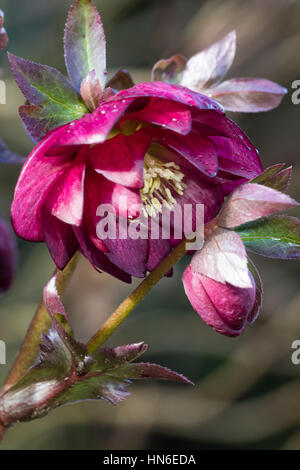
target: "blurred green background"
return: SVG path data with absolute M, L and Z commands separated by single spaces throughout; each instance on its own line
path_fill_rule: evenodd
M 173 279 L 164 279 L 131 316 L 110 341 L 111 346 L 144 340 L 150 347 L 144 359 L 170 367 L 183 373 L 196 383 L 195 387 L 154 382 L 136 383 L 131 387 L 132 395 L 116 408 L 102 402 L 89 402 L 58 409 L 45 418 L 26 424 L 18 424 L 7 433 L 1 449 L 300 449 L 300 366 L 291 364 L 292 342 L 300 337 L 300 263 L 277 261 L 254 257 L 263 277 L 265 289 L 264 305 L 259 319 L 238 339 L 229 339 L 217 334 L 204 324 L 192 310 L 184 294 L 180 278 L 187 260 L 177 265 Z M 264 166 L 280 162 L 294 165 L 294 176 L 290 191 L 293 197 L 300 199 L 300 107 L 291 103 L 291 81 L 300 78 L 300 2 L 295 0 L 120 0 L 95 0 L 102 17 L 107 38 L 108 65 L 111 72 L 126 66 L 137 80 L 149 80 L 151 66 L 159 59 L 178 52 L 189 56 L 207 46 L 233 29 L 237 29 L 238 37 L 237 57 L 228 77 L 248 76 L 269 78 L 287 87 L 289 92 L 280 108 L 264 115 L 231 115 L 250 136 L 260 151 Z M 70 2 L 58 0 L 0 0 L 0 7 L 6 12 L 6 27 L 10 35 L 9 51 L 32 60 L 54 66 L 64 71 L 62 43 L 63 26 Z M 7 366 L 0 366 L 1 383 L 7 373 L 25 333 L 45 285 L 54 268 L 45 246 L 19 241 L 19 268 L 13 288 L 0 302 L 0 339 L 7 341 Z M 65 301 L 79 340 L 87 340 L 132 288 L 104 274 L 98 275 L 83 258 L 66 292 Z M 7 87 L 7 105 L 0 105 L 0 134 L 13 150 L 25 155 L 31 150 L 32 144 L 22 127 L 16 107 L 23 101 L 12 79 L 5 52 L 0 55 L 0 64 Z M 19 168 L 0 166 L 0 211 L 7 219 Z

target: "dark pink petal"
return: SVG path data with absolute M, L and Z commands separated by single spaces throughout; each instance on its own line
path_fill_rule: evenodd
M 262 165 L 257 151 L 245 133 L 232 121 L 222 114 L 209 111 L 202 111 L 194 114 L 193 119 L 193 125 L 195 130 L 201 134 L 201 129 L 204 124 L 206 133 L 208 125 L 220 134 L 216 136 L 216 132 L 209 136 L 216 146 L 219 159 L 219 167 L 224 170 L 240 176 L 244 176 L 248 179 L 256 176 L 263 171 Z
M 137 277 L 144 277 L 145 273 L 148 250 L 148 240 L 139 239 L 134 240 L 129 237 L 123 240 L 119 235 L 119 225 L 120 219 L 118 216 L 118 209 L 116 206 L 114 216 L 111 220 L 116 226 L 115 239 L 109 236 L 103 240 L 99 239 L 99 232 L 96 227 L 107 214 L 106 209 L 103 217 L 97 210 L 100 204 L 110 204 L 113 202 L 109 199 L 109 195 L 103 193 L 107 191 L 107 187 L 110 191 L 115 185 L 107 180 L 101 175 L 89 170 L 87 173 L 85 197 L 85 218 L 84 222 L 86 234 L 96 247 L 103 251 L 107 251 L 107 259 L 126 272 Z M 127 220 L 127 213 L 124 211 L 121 221 L 126 227 L 126 231 L 132 222 Z M 128 199 L 128 207 L 131 216 L 130 198 Z M 121 212 L 126 209 L 121 207 Z
M 222 183 L 221 184 L 221 185 L 224 196 L 227 196 L 231 194 L 232 192 L 233 191 L 242 184 L 247 182 L 247 179 L 244 178 L 240 179 L 236 179 L 230 180 L 230 178 L 227 179 L 229 180 Z M 226 178 L 226 173 L 223 172 L 223 174 Z M 219 172 L 219 176 L 221 173 L 222 172 Z M 227 175 L 230 176 L 230 174 Z
M 103 252 L 96 248 L 93 244 L 89 239 L 83 227 L 74 227 L 74 232 L 77 238 L 79 245 L 81 253 L 87 258 L 94 267 L 100 270 L 108 273 L 120 280 L 129 283 L 131 282 L 131 276 L 126 273 L 113 264 L 107 257 Z
M 106 77 L 106 44 L 104 31 L 100 16 L 95 6 L 92 1 L 86 1 L 79 0 L 75 5 L 70 8 L 65 28 L 64 40 L 65 60 L 70 78 L 75 89 L 79 92 L 82 80 L 94 69 L 102 87 L 104 88 Z
M 187 60 L 184 56 L 178 54 L 173 56 L 168 59 L 163 59 L 157 62 L 154 66 L 152 70 L 152 80 L 158 81 L 162 81 L 170 83 L 179 84 L 184 70 L 186 66 Z
M 64 131 L 60 135 L 55 144 L 55 148 L 64 145 L 73 145 L 94 144 L 101 143 L 105 141 L 109 133 L 128 107 L 135 99 L 124 99 L 122 100 L 110 101 L 102 102 L 98 108 L 92 114 L 87 114 L 80 119 L 71 123 L 64 127 Z
M 163 260 L 170 252 L 172 248 L 170 241 L 170 240 L 159 239 L 157 240 L 153 239 L 149 239 L 149 251 L 147 263 L 147 270 L 149 271 L 153 271 Z
M 144 131 L 149 133 L 152 137 L 163 145 L 179 153 L 190 163 L 195 167 L 206 175 L 210 177 L 216 176 L 218 169 L 218 161 L 215 144 L 209 140 L 202 137 L 197 132 L 192 132 L 186 136 L 182 136 L 173 132 L 161 129 L 148 128 Z
M 94 185 L 93 188 L 94 193 L 92 196 L 95 200 L 99 200 L 100 204 L 111 204 L 115 210 L 117 215 L 123 217 L 131 219 L 135 218 L 140 214 L 141 210 L 141 199 L 140 194 L 138 190 L 131 189 L 119 184 L 112 182 L 100 175 L 98 175 L 98 181 L 101 185 L 96 188 Z M 86 188 L 90 183 L 91 182 L 86 182 Z M 98 174 L 94 172 L 95 176 Z
M 135 240 L 129 237 L 125 240 L 119 239 L 106 239 L 105 244 L 109 251 L 107 254 L 108 259 L 122 270 L 135 277 L 141 278 L 145 277 L 146 271 L 146 265 L 148 253 L 148 240 L 139 238 Z M 130 222 L 126 225 L 129 226 Z
M 93 234 L 94 238 L 96 237 L 96 228 L 97 222 L 101 219 L 97 215 L 97 210 L 100 205 L 107 204 L 111 205 L 110 209 L 118 216 L 133 219 L 139 215 L 141 210 L 141 201 L 139 191 L 132 190 L 111 182 L 99 174 L 89 169 L 86 176 L 85 191 L 85 209 L 84 211 L 85 221 L 89 235 Z
M 237 335 L 242 331 L 237 331 L 233 329 L 227 324 L 225 323 L 216 310 L 212 302 L 206 292 L 202 284 L 201 274 L 194 272 L 190 265 L 189 265 L 185 271 L 182 278 L 184 289 L 187 296 L 193 308 L 209 326 L 213 327 L 218 332 L 227 336 L 233 336 Z
M 252 151 L 257 154 L 256 150 L 252 143 L 245 133 L 230 119 L 223 113 L 210 110 L 193 110 L 192 114 L 193 118 L 193 125 L 199 133 L 204 126 L 209 126 L 209 129 L 214 129 L 214 131 L 211 135 L 209 132 L 205 135 L 211 136 L 217 135 L 230 138 L 235 140 L 239 140 L 244 147 L 250 151 Z
M 100 102 L 103 97 L 103 90 L 100 83 L 95 71 L 93 69 L 81 83 L 80 89 L 80 93 L 82 98 L 90 111 L 93 112 L 98 106 Z
M 217 228 L 206 241 L 204 247 L 193 256 L 191 264 L 194 271 L 209 277 L 221 283 L 228 283 L 241 288 L 246 288 L 251 287 L 251 280 L 249 276 L 246 251 L 243 242 L 237 233 L 220 228 Z
M 223 109 L 220 105 L 210 98 L 204 95 L 192 91 L 187 88 L 182 86 L 169 84 L 164 82 L 152 82 L 150 83 L 140 83 L 129 89 L 120 92 L 112 99 L 116 101 L 128 98 L 150 97 L 171 100 L 201 109 L 213 109 L 221 112 Z
M 278 106 L 284 96 L 287 92 L 287 90 L 276 83 L 265 79 L 243 78 L 238 78 L 225 81 L 209 91 L 209 95 L 220 103 L 227 111 L 242 112 L 257 112 L 268 111 Z
M 97 234 L 97 225 L 100 219 L 97 214 L 98 207 L 102 204 L 101 198 L 103 193 L 99 190 L 104 180 L 103 176 L 98 175 L 92 171 L 88 167 L 86 175 L 85 189 L 84 198 L 84 218 L 83 225 L 85 233 L 89 240 L 93 243 L 96 248 L 104 253 L 105 253 L 109 250 L 106 247 L 104 242 L 100 240 Z
M 256 152 L 254 153 L 242 145 L 240 141 L 227 138 L 228 137 L 218 137 L 212 136 L 211 139 L 214 143 L 216 147 L 219 160 L 219 167 L 220 169 L 237 176 L 251 179 L 262 171 L 262 168 L 260 160 Z
M 60 221 L 56 217 L 52 216 L 46 203 L 46 207 L 43 207 L 42 220 L 44 231 L 44 238 L 51 256 L 57 267 L 62 271 L 78 249 L 78 243 L 71 226 Z
M 246 183 L 235 190 L 229 198 L 218 216 L 218 224 L 223 227 L 230 228 L 235 227 L 260 218 L 265 217 L 280 211 L 289 209 L 298 205 L 298 203 L 289 196 L 266 186 L 253 183 Z
M 214 217 L 224 201 L 224 197 L 219 184 L 199 171 L 195 171 L 195 166 L 180 155 L 157 143 L 153 143 L 149 151 L 163 161 L 171 161 L 179 166 L 180 170 L 185 176 L 183 180 L 187 187 L 185 188 L 182 197 L 174 191 L 171 192 L 178 204 L 183 208 L 185 204 L 192 204 L 192 222 L 193 230 L 196 230 L 196 204 L 203 204 L 204 208 L 204 220 L 206 224 L 208 222 Z
M 190 58 L 187 63 L 181 80 L 181 84 L 196 91 L 200 91 L 205 88 L 209 88 L 222 80 L 231 66 L 235 55 L 236 47 L 236 34 L 234 30 L 221 40 L 199 53 Z
M 51 190 L 52 198 L 51 214 L 63 222 L 73 225 L 81 225 L 83 212 L 84 192 L 84 182 L 86 161 L 85 160 L 88 151 L 86 147 L 82 147 L 75 160 L 70 166 L 67 171 L 55 184 Z
M 15 231 L 22 238 L 33 241 L 44 241 L 44 236 L 41 215 L 41 208 L 49 190 L 53 184 L 63 175 L 70 165 L 70 159 L 63 155 L 51 158 L 46 158 L 45 155 L 49 149 L 55 144 L 56 140 L 63 129 L 61 129 L 49 135 L 38 145 L 33 150 L 26 161 L 23 167 L 16 186 L 14 198 L 12 205 L 12 220 Z
M 185 139 L 179 139 L 173 133 L 173 136 L 168 136 L 167 138 L 163 143 L 167 145 L 182 155 L 199 170 L 210 177 L 216 176 L 218 169 L 218 159 L 215 145 L 209 139 L 204 139 L 192 131 Z
M 144 184 L 144 157 L 151 141 L 151 137 L 142 131 L 137 131 L 133 135 L 127 136 L 120 134 L 115 137 L 108 140 L 105 143 L 96 145 L 89 150 L 89 160 L 91 165 L 96 171 L 104 176 L 111 181 L 132 188 L 142 188 Z
M 16 245 L 13 234 L 11 229 L 6 222 L 2 219 L 0 219 L 0 293 L 7 291 L 10 287 L 13 280 L 14 275 L 16 267 L 17 257 L 17 250 Z
M 224 199 L 219 187 L 216 185 L 212 185 L 196 177 L 196 174 L 194 177 L 189 174 L 185 179 L 186 187 L 182 196 L 178 195 L 174 195 L 176 201 L 183 209 L 185 204 L 192 204 L 192 221 L 193 231 L 197 230 L 196 221 L 196 204 L 203 204 L 204 212 L 204 222 L 207 223 L 214 217 L 221 206 Z
M 208 296 L 212 301 L 221 318 L 226 323 L 234 330 L 241 330 L 247 321 L 249 312 L 252 310 L 255 299 L 255 284 L 251 274 L 249 271 L 249 275 L 251 282 L 251 287 L 247 288 L 241 288 L 228 284 L 222 284 L 206 276 L 201 276 L 203 286 Z
M 128 114 L 122 119 L 127 120 L 132 120 L 143 121 L 158 125 L 184 135 L 188 134 L 191 130 L 192 120 L 190 110 L 184 105 L 175 101 L 156 99 L 152 99 L 148 105 L 137 112 Z

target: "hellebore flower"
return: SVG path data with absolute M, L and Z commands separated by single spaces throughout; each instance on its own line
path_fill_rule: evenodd
M 247 323 L 253 323 L 257 316 L 253 314 L 253 308 L 255 303 L 256 293 L 256 286 L 250 271 L 249 273 L 252 283 L 252 287 L 246 288 L 237 287 L 229 283 L 222 283 L 202 274 L 195 272 L 189 264 L 182 278 L 185 291 L 187 296 L 193 307 L 205 322 L 215 330 L 220 333 L 232 337 L 240 335 L 244 329 Z
M 175 240 L 130 239 L 98 237 L 96 227 L 100 219 L 97 210 L 100 205 L 109 204 L 114 207 L 117 217 L 125 219 L 127 224 L 145 214 L 153 218 L 184 204 L 190 204 L 193 210 L 191 218 L 194 231 L 196 227 L 196 204 L 204 204 L 204 223 L 208 222 L 216 215 L 226 196 L 239 185 L 261 173 L 262 167 L 257 151 L 237 125 L 226 117 L 221 106 L 214 100 L 182 86 L 158 81 L 134 85 L 126 72 L 122 71 L 106 82 L 105 38 L 100 17 L 91 1 L 80 0 L 70 9 L 65 31 L 65 57 L 70 81 L 55 69 L 18 58 L 10 54 L 9 59 L 16 80 L 28 103 L 20 108 L 20 114 L 27 130 L 38 142 L 23 167 L 16 188 L 12 208 L 12 218 L 14 229 L 19 236 L 29 241 L 45 241 L 58 268 L 62 269 L 78 248 L 96 268 L 106 271 L 128 282 L 131 275 L 142 277 L 154 268 L 170 251 Z
M 14 276 L 16 261 L 16 247 L 14 241 L 12 232 L 10 228 L 6 222 L 2 219 L 0 219 L 0 293 L 7 291 L 10 287 Z
M 159 82 L 151 83 L 142 83 L 102 101 L 94 112 L 48 134 L 34 149 L 24 165 L 16 187 L 12 210 L 12 220 L 16 233 L 22 238 L 33 241 L 45 241 L 57 266 L 62 269 L 78 247 L 95 266 L 124 279 L 124 275 L 113 264 L 135 276 L 142 276 L 156 265 L 160 258 L 150 249 L 146 240 L 126 241 L 122 244 L 99 240 L 96 234 L 97 210 L 100 204 L 113 204 L 119 216 L 133 219 L 139 216 L 143 207 L 151 215 L 161 212 L 163 206 L 170 209 L 177 203 L 204 204 L 205 223 L 213 218 L 223 202 L 224 195 L 242 182 L 254 177 L 262 171 L 260 160 L 254 147 L 242 131 L 224 115 L 221 109 L 213 100 L 182 87 Z M 120 205 L 120 196 L 126 197 L 128 201 L 128 214 Z M 128 255 L 131 249 L 134 259 Z M 105 251 L 113 251 L 106 256 Z

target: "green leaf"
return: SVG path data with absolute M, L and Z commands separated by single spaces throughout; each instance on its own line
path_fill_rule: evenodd
M 300 259 L 300 221 L 296 218 L 288 216 L 278 216 L 280 215 L 267 218 L 238 227 L 235 230 L 241 237 L 247 249 L 264 256 L 272 258 L 289 259 Z
M 16 81 L 23 94 L 28 101 L 30 105 L 21 106 L 20 113 L 26 127 L 30 133 L 35 138 L 43 136 L 48 131 L 65 124 L 80 118 L 85 114 L 89 112 L 81 98 L 68 80 L 58 71 L 54 68 L 32 62 L 9 54 L 9 60 Z
M 93 2 L 89 0 L 77 0 L 76 4 L 70 8 L 65 28 L 64 43 L 66 64 L 72 84 L 79 93 L 82 81 L 86 78 L 91 71 L 95 70 L 96 77 L 99 79 L 102 89 L 104 89 L 106 78 L 106 44 L 104 32 L 100 16 Z

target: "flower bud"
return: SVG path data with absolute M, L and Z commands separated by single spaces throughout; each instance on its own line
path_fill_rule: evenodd
M 256 288 L 254 280 L 250 272 L 249 275 L 252 282 L 252 287 L 248 288 L 240 288 L 228 283 L 223 284 L 193 270 L 191 266 L 189 265 L 183 275 L 183 281 L 185 292 L 193 307 L 196 311 L 206 323 L 220 333 L 232 337 L 240 335 L 244 329 L 247 322 L 251 322 L 251 314 L 255 302 Z

